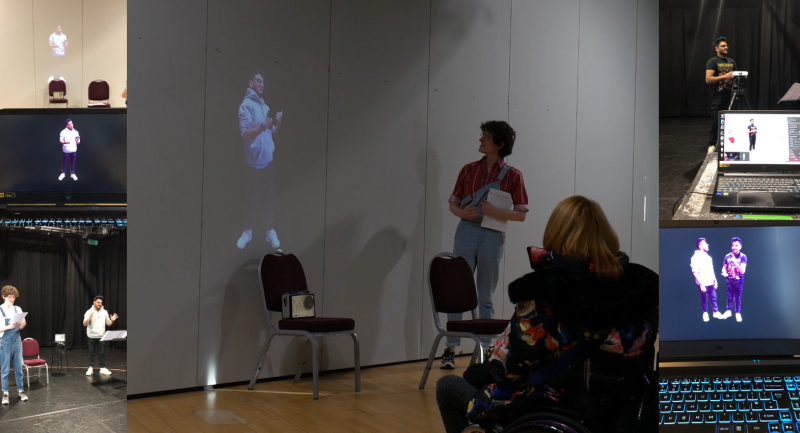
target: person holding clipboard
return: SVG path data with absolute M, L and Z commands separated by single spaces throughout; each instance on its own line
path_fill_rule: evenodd
M 505 235 L 503 231 L 494 230 L 482 224 L 484 216 L 503 222 L 508 221 L 524 221 L 528 210 L 528 199 L 522 175 L 520 171 L 506 164 L 503 159 L 511 154 L 516 136 L 514 130 L 506 121 L 486 121 L 480 125 L 481 133 L 478 151 L 484 155 L 480 160 L 465 165 L 459 173 L 454 190 L 448 201 L 451 213 L 460 218 L 455 236 L 453 254 L 465 258 L 474 274 L 477 270 L 477 292 L 479 304 L 479 319 L 490 319 L 494 317 L 492 298 L 499 276 L 499 265 L 503 255 Z M 448 337 L 445 350 L 441 363 L 441 369 L 451 369 L 455 367 L 454 359 L 455 347 L 460 343 L 460 338 Z M 492 189 L 498 190 L 510 195 L 513 209 L 507 210 L 493 206 L 487 199 Z M 462 314 L 448 314 L 448 321 L 462 320 Z
M 0 328 L 0 373 L 3 393 L 2 400 L 3 405 L 9 405 L 8 377 L 10 365 L 13 361 L 16 383 L 20 399 L 24 402 L 28 400 L 23 387 L 22 354 L 22 346 L 20 334 L 20 330 L 24 328 L 26 324 L 24 317 L 28 313 L 23 313 L 21 308 L 14 305 L 15 300 L 20 294 L 15 287 L 9 285 L 3 287 L 0 293 L 5 301 L 0 307 L 0 318 L 2 322 Z

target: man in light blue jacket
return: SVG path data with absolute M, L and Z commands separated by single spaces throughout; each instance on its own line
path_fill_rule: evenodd
M 264 80 L 264 72 L 257 68 L 249 78 L 249 85 L 239 109 L 239 127 L 243 145 L 247 175 L 247 201 L 248 209 L 247 214 L 246 227 L 237 242 L 237 247 L 243 249 L 252 238 L 252 232 L 259 206 L 266 206 L 266 224 L 267 232 L 266 239 L 275 249 L 281 245 L 274 227 L 274 205 L 275 201 L 274 186 L 273 152 L 275 147 L 273 139 L 278 133 L 282 122 L 282 111 L 275 114 L 274 120 L 268 116 L 269 108 L 263 100 Z

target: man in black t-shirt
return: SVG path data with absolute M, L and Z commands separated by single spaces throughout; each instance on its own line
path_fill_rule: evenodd
M 727 56 L 729 48 L 725 37 L 720 37 L 714 41 L 714 48 L 716 52 L 716 56 L 708 60 L 706 67 L 706 72 L 705 81 L 708 86 L 708 92 L 710 100 L 711 114 L 711 121 L 709 135 L 709 146 L 708 153 L 713 152 L 718 143 L 720 126 L 719 115 L 720 109 L 727 111 L 731 98 L 732 73 L 736 68 L 735 61 Z
M 750 125 L 747 127 L 749 136 L 750 144 L 750 149 L 751 151 L 755 149 L 756 139 L 757 129 L 754 124 L 754 120 L 750 118 Z

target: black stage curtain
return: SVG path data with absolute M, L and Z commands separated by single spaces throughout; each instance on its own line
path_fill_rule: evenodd
M 127 233 L 123 232 L 99 239 L 97 246 L 90 245 L 75 236 L 48 235 L 20 230 L 0 230 L 0 287 L 10 284 L 19 290 L 20 296 L 15 303 L 28 313 L 26 326 L 21 332 L 23 338 L 33 337 L 43 347 L 52 346 L 56 334 L 66 334 L 66 348 L 87 347 L 86 327 L 82 325 L 83 315 L 92 305 L 94 295 L 103 295 L 104 307 L 112 314 L 117 313 L 120 317 L 108 330 L 127 329 Z M 124 348 L 126 343 L 118 342 L 114 346 Z
M 707 116 L 710 112 L 705 80 L 705 63 L 716 54 L 712 44 L 718 36 L 725 36 L 730 47 L 729 56 L 735 60 L 738 70 L 748 71 L 747 97 L 753 110 L 800 110 L 800 102 L 777 104 L 794 82 L 800 82 L 800 0 L 660 0 L 659 58 L 660 66 L 660 116 Z

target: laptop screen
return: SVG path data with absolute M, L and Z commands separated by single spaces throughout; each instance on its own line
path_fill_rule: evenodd
M 720 224 L 713 222 L 703 222 L 662 224 L 659 235 L 660 273 L 660 336 L 662 342 L 675 342 L 664 346 L 664 353 L 668 355 L 672 349 L 687 355 L 695 351 L 723 356 L 744 356 L 752 353 L 777 355 L 800 354 L 800 243 L 800 226 L 767 226 L 762 222 L 757 225 L 742 223 Z
M 127 184 L 127 109 L 15 109 L 0 111 L 0 203 L 13 204 L 86 203 L 125 203 Z
M 774 111 L 726 111 L 720 113 L 720 140 L 719 163 L 733 168 L 737 166 L 744 169 L 760 165 L 779 165 L 800 166 L 800 112 Z

